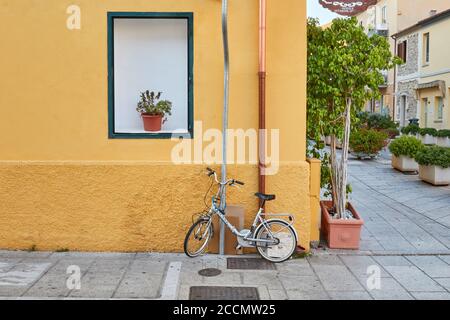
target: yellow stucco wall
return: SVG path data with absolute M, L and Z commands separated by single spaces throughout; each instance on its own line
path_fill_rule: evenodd
M 445 41 L 440 40 L 448 38 L 448 31 L 450 27 L 450 17 L 424 27 L 419 30 L 419 40 L 421 44 L 419 52 L 420 76 L 420 83 L 427 83 L 440 80 L 445 82 L 445 88 L 431 88 L 418 91 L 418 95 L 420 110 L 420 125 L 424 127 L 430 127 L 438 129 L 450 129 L 450 113 L 449 109 L 450 97 L 450 64 L 448 58 L 450 54 L 450 45 Z M 430 33 L 430 62 L 425 64 L 424 51 L 424 34 Z M 442 97 L 444 104 L 442 121 L 437 121 L 437 117 L 436 113 L 437 109 L 436 97 Z M 425 111 L 423 105 L 423 98 L 428 98 L 429 102 L 427 110 L 427 117 L 425 117 Z
M 106 12 L 111 11 L 194 11 L 194 119 L 203 122 L 204 129 L 221 127 L 223 64 L 220 22 L 221 1 L 215 0 L 111 0 L 107 1 L 79 0 L 82 20 L 81 30 L 70 31 L 66 27 L 66 8 L 74 2 L 63 0 L 0 0 L 0 33 L 2 44 L 0 55 L 0 87 L 2 91 L 0 98 L 0 248 L 28 248 L 33 245 L 42 250 L 64 249 L 93 251 L 181 251 L 184 234 L 189 227 L 192 214 L 203 209 L 203 194 L 208 186 L 206 177 L 202 175 L 203 164 L 175 166 L 169 159 L 175 142 L 168 140 L 109 140 L 107 133 L 107 29 Z M 301 244 L 308 248 L 310 236 L 309 164 L 305 160 L 306 74 L 306 1 L 290 0 L 268 0 L 268 48 L 267 109 L 268 127 L 280 129 L 280 173 L 268 178 L 267 191 L 277 193 L 277 201 L 267 206 L 270 211 L 292 212 L 296 215 Z M 258 0 L 230 0 L 231 85 L 230 108 L 230 128 L 256 128 L 258 123 Z M 248 183 L 242 191 L 230 190 L 230 203 L 244 203 L 249 219 L 258 206 L 253 194 L 257 189 L 257 168 L 251 164 L 230 167 L 230 175 Z

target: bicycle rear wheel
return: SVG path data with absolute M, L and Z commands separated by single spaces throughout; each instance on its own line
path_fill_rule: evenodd
M 295 251 L 297 244 L 297 239 L 296 234 L 291 225 L 284 221 L 280 220 L 270 220 L 259 226 L 256 232 L 256 239 L 271 240 L 276 240 L 278 244 L 271 244 L 260 242 L 258 243 L 257 250 L 262 257 L 267 260 L 276 263 L 280 263 L 289 259 Z
M 189 230 L 186 236 L 184 243 L 184 250 L 186 255 L 191 258 L 198 257 L 206 251 L 208 244 L 212 236 L 212 223 L 210 218 L 201 218 L 193 224 Z

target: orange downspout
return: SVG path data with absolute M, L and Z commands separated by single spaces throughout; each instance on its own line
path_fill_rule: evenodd
M 265 132 L 266 126 L 266 50 L 266 0 L 259 0 L 259 192 L 265 193 L 266 189 L 266 182 L 264 173 L 265 165 L 265 160 L 266 138 Z

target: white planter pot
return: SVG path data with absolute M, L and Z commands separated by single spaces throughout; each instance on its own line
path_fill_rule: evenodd
M 435 166 L 419 166 L 419 176 L 422 180 L 437 186 L 442 186 L 449 185 L 450 183 L 450 168 L 445 169 L 441 167 Z
M 331 145 L 331 137 L 330 136 L 326 136 L 324 139 L 325 144 L 327 145 Z
M 392 167 L 402 172 L 412 172 L 417 171 L 419 170 L 419 166 L 415 160 L 409 157 L 405 156 L 395 157 L 397 156 L 392 155 Z
M 446 137 L 438 137 L 437 140 L 437 145 L 442 147 L 446 147 L 450 148 L 450 138 Z
M 421 140 L 423 144 L 427 145 L 431 145 L 436 144 L 437 138 L 428 134 L 424 136 L 420 135 L 420 140 Z

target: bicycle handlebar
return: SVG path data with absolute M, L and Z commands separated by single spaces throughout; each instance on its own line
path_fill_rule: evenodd
M 245 185 L 245 183 L 237 180 L 231 179 L 225 182 L 226 183 L 221 183 L 218 179 L 216 171 L 212 170 L 212 169 L 208 167 L 205 169 L 209 172 L 206 174 L 210 177 L 214 175 L 215 179 L 218 184 L 224 185 L 229 184 L 229 185 L 233 185 L 237 184 L 243 186 Z

